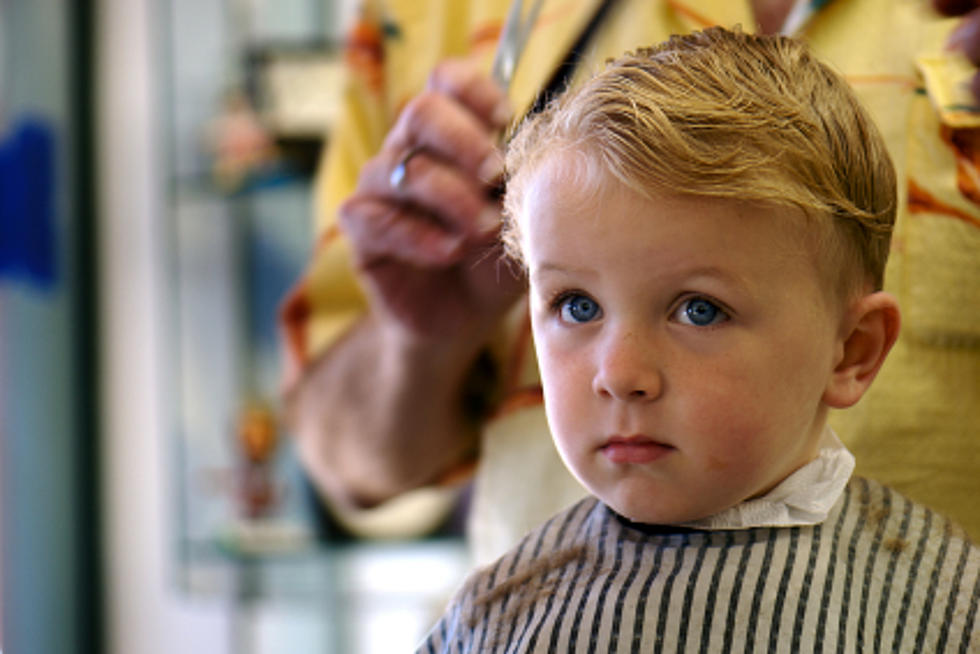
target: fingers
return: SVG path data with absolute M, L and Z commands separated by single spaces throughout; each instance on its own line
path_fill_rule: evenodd
M 953 31 L 948 42 L 949 47 L 961 51 L 972 62 L 976 65 L 980 65 L 980 11 L 975 10 L 967 14 Z
M 387 202 L 376 198 L 355 195 L 342 205 L 340 212 L 340 225 L 351 241 L 357 265 L 363 270 L 380 261 L 394 260 L 421 268 L 446 267 L 456 264 L 468 255 L 472 248 L 477 247 L 477 240 L 459 232 L 448 229 L 426 213 L 414 209 L 411 205 Z
M 952 50 L 960 51 L 974 66 L 980 66 L 980 0 L 932 0 L 932 5 L 937 12 L 947 16 L 964 16 L 947 40 L 947 47 Z M 973 98 L 980 104 L 980 71 L 970 79 L 970 88 Z
M 502 157 L 497 148 L 497 133 L 506 125 L 511 113 L 506 96 L 491 79 L 473 64 L 465 60 L 449 60 L 438 65 L 430 77 L 426 90 L 414 98 L 405 106 L 385 141 L 385 149 L 393 149 L 401 152 L 410 147 L 420 147 L 487 185 L 493 184 L 502 172 Z
M 459 262 L 477 246 L 484 246 L 496 236 L 500 221 L 499 204 L 488 198 L 488 191 L 503 175 L 503 160 L 497 145 L 497 133 L 510 117 L 510 109 L 503 91 L 475 65 L 460 59 L 439 64 L 428 81 L 427 88 L 406 105 L 386 139 L 380 152 L 362 168 L 355 193 L 340 210 L 341 225 L 349 237 L 362 269 L 382 260 L 395 260 L 420 266 L 448 266 Z M 404 161 L 403 173 L 393 182 L 392 171 Z
M 455 98 L 491 127 L 498 129 L 505 127 L 513 116 L 513 110 L 505 92 L 471 61 L 464 59 L 452 59 L 438 63 L 428 81 L 428 88 Z
M 403 178 L 396 188 L 392 184 L 391 173 L 403 159 L 404 153 L 386 149 L 364 167 L 359 180 L 358 195 L 366 196 L 394 205 L 404 205 L 416 213 L 424 213 L 448 230 L 468 238 L 480 239 L 499 228 L 499 205 L 488 200 L 485 185 L 450 163 L 422 149 L 405 162 Z
M 502 157 L 498 149 L 494 129 L 450 96 L 430 90 L 415 97 L 403 110 L 386 140 L 384 149 L 402 152 L 410 147 L 420 148 L 432 156 L 437 157 L 484 185 L 491 185 L 502 173 Z
M 932 0 L 932 4 L 935 10 L 940 13 L 947 16 L 956 16 L 964 14 L 978 7 L 978 0 Z

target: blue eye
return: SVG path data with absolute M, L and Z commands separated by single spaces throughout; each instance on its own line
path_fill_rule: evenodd
M 578 323 L 590 322 L 600 315 L 601 311 L 598 304 L 591 299 L 583 295 L 577 294 L 572 294 L 560 300 L 559 305 L 561 319 L 567 322 Z
M 694 298 L 682 304 L 679 309 L 678 314 L 678 320 L 683 323 L 701 327 L 707 326 L 728 320 L 728 316 L 726 312 L 711 301 L 704 298 Z

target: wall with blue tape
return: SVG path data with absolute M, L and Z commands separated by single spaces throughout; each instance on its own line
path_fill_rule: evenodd
M 43 289 L 51 288 L 56 278 L 56 250 L 54 218 L 55 165 L 53 129 L 41 118 L 29 116 L 16 121 L 6 134 L 0 136 L 0 280 L 18 280 Z

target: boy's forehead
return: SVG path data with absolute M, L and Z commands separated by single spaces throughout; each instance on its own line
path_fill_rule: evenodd
M 561 147 L 542 157 L 530 172 L 532 186 L 540 186 L 539 191 L 557 190 L 556 195 L 560 197 L 570 192 L 585 193 L 594 193 L 612 181 L 612 175 L 595 161 L 595 156 L 580 148 Z
M 701 207 L 710 205 L 719 208 L 732 219 L 731 229 L 737 229 L 739 217 L 763 214 L 771 216 L 780 234 L 788 243 L 805 244 L 816 234 L 826 231 L 824 221 L 807 214 L 799 207 L 740 198 L 735 194 L 728 196 L 643 186 L 639 181 L 625 181 L 587 150 L 566 148 L 543 157 L 529 173 L 522 203 L 526 206 L 530 199 L 538 210 L 545 207 L 559 211 L 564 209 L 576 215 L 591 213 L 600 216 L 615 198 L 629 198 L 635 206 L 647 205 L 652 214 L 666 211 L 680 221 L 687 214 L 697 214 Z M 533 214 L 525 216 L 533 220 Z
M 539 208 L 546 207 L 558 211 L 573 211 L 577 214 L 598 213 L 603 201 L 609 194 L 626 191 L 625 185 L 596 160 L 594 156 L 579 148 L 561 148 L 543 157 L 528 172 L 528 176 L 523 188 L 521 204 L 525 207 L 533 205 Z
M 788 262 L 803 258 L 811 263 L 814 274 L 824 278 L 829 291 L 830 281 L 837 274 L 827 275 L 832 263 L 828 248 L 833 241 L 831 221 L 812 216 L 795 206 L 740 199 L 736 197 L 718 197 L 668 190 L 646 189 L 642 192 L 626 184 L 582 150 L 566 150 L 562 155 L 552 154 L 540 160 L 528 180 L 520 220 L 528 227 L 544 214 L 563 216 L 567 219 L 549 225 L 551 230 L 575 231 L 576 223 L 591 234 L 602 233 L 604 216 L 615 207 L 624 206 L 618 200 L 628 199 L 632 208 L 640 207 L 636 219 L 655 216 L 666 217 L 682 226 L 687 219 L 696 220 L 708 206 L 718 210 L 710 213 L 720 216 L 726 224 L 719 224 L 718 228 L 734 235 L 745 221 L 763 220 L 770 224 L 770 238 L 766 248 L 769 253 Z

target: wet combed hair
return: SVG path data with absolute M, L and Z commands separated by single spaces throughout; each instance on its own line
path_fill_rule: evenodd
M 670 192 L 797 207 L 818 224 L 833 226 L 820 230 L 821 258 L 829 262 L 835 290 L 845 295 L 868 284 L 880 290 L 896 211 L 895 172 L 880 133 L 843 78 L 819 60 L 798 40 L 775 36 L 758 36 L 714 27 L 616 58 L 589 81 L 555 99 L 540 113 L 525 120 L 507 147 L 506 162 L 508 180 L 505 208 L 504 243 L 510 254 L 521 261 L 518 215 L 526 187 L 543 161 L 553 156 L 578 156 L 587 166 L 611 175 L 642 195 Z

